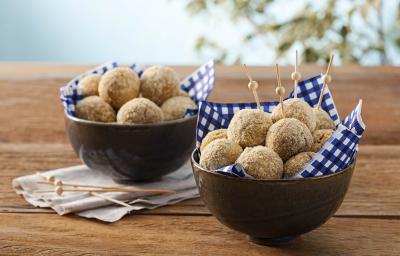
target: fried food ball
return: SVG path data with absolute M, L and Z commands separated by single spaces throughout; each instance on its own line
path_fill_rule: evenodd
M 190 97 L 188 92 L 184 91 L 185 90 L 180 89 L 178 95 L 179 96 L 181 96 Z
M 266 137 L 266 146 L 273 150 L 285 161 L 300 152 L 309 151 L 313 143 L 313 138 L 311 132 L 305 124 L 294 118 L 285 118 L 281 119 L 272 125 L 269 130 Z
M 283 102 L 284 109 L 286 118 L 295 118 L 307 125 L 311 132 L 316 128 L 316 120 L 314 115 L 312 109 L 308 103 L 301 99 L 297 98 L 292 98 L 284 101 Z M 281 104 L 279 104 L 273 109 L 271 117 L 273 122 L 275 122 L 283 118 Z
M 243 151 L 239 145 L 232 141 L 228 139 L 218 139 L 209 143 L 209 145 L 201 152 L 200 161 L 200 165 L 204 168 L 211 170 L 216 170 L 225 166 L 227 166 L 235 163 L 236 160 Z
M 99 94 L 104 100 L 112 105 L 115 109 L 119 109 L 123 105 L 130 100 L 138 97 L 140 88 L 140 81 L 136 73 L 127 67 L 118 67 L 108 71 L 104 74 L 100 80 L 99 87 Z
M 313 152 L 301 152 L 292 157 L 284 163 L 284 178 L 288 178 L 293 176 L 299 172 L 304 166 L 306 163 L 310 161 L 315 153 Z
M 335 130 L 336 127 L 333 120 L 331 119 L 329 115 L 325 110 L 321 109 L 313 108 L 313 112 L 316 120 L 316 126 L 315 130 L 326 129 L 330 129 Z
M 323 145 L 332 135 L 334 131 L 335 130 L 329 129 L 319 129 L 321 130 L 317 130 L 312 133 L 313 137 L 313 144 L 310 151 L 317 152 L 321 149 Z
M 92 121 L 103 122 L 115 122 L 116 115 L 114 109 L 106 102 L 102 98 L 98 96 L 89 96 L 77 102 L 75 111 L 78 118 L 80 118 Z
M 144 98 L 135 98 L 122 106 L 118 112 L 117 117 L 117 122 L 123 124 L 138 124 L 157 123 L 163 121 L 163 114 L 161 109 L 153 102 L 148 99 Z
M 226 139 L 227 137 L 227 129 L 220 129 L 209 132 L 202 141 L 200 148 L 201 153 L 207 145 L 213 141 L 217 139 Z
M 78 85 L 78 89 L 84 97 L 91 96 L 97 96 L 99 95 L 98 88 L 101 77 L 101 75 L 95 74 L 94 75 L 90 75 L 85 77 L 80 81 Z
M 264 144 L 266 136 L 268 130 L 272 124 L 272 121 L 269 113 L 264 112 L 257 109 L 243 109 L 235 113 L 228 127 L 227 132 L 227 137 L 233 141 L 239 144 L 242 148 Z
M 255 178 L 262 179 L 281 179 L 283 172 L 283 162 L 279 155 L 271 149 L 264 146 L 257 146 L 253 147 L 249 147 L 245 148 L 236 161 L 236 163 L 240 163 L 244 168 L 246 172 Z
M 176 96 L 166 100 L 162 105 L 161 108 L 163 112 L 165 121 L 174 120 L 178 119 L 183 118 L 184 115 L 187 109 L 197 109 L 197 105 L 196 104 L 191 98 L 182 96 Z
M 172 69 L 168 67 L 162 66 L 153 66 L 145 70 L 140 80 L 141 82 L 141 92 L 144 97 L 149 99 L 155 103 L 160 106 L 165 101 L 170 98 L 174 96 L 178 96 L 180 93 L 179 83 L 180 83 L 178 74 Z

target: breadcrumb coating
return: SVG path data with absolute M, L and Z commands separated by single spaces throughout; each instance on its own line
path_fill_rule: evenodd
M 264 112 L 257 109 L 243 109 L 235 113 L 228 127 L 227 132 L 227 137 L 233 141 L 239 144 L 243 148 L 251 146 L 255 146 L 259 145 L 264 144 L 267 132 L 271 125 L 272 125 L 272 121 L 269 113 Z
M 278 121 L 271 126 L 267 134 L 266 141 L 266 146 L 274 150 L 282 159 L 284 161 L 288 160 L 291 157 L 301 152 L 309 151 L 313 143 L 313 138 L 311 132 L 305 124 L 294 118 L 285 118 Z
M 316 126 L 316 120 L 314 115 L 312 109 L 308 103 L 301 99 L 297 98 L 292 98 L 284 101 L 283 104 L 286 118 L 295 118 L 307 125 L 310 131 L 314 130 Z M 275 122 L 283 118 L 281 105 L 280 103 L 272 110 L 272 121 Z
M 178 74 L 172 69 L 168 67 L 162 66 L 153 66 L 145 70 L 140 80 L 141 82 L 141 92 L 144 97 L 149 99 L 158 105 L 161 106 L 163 102 L 172 97 L 180 95 L 179 83 L 180 83 Z
M 106 102 L 102 98 L 98 96 L 89 96 L 77 102 L 75 111 L 78 118 L 80 118 L 92 121 L 103 122 L 115 122 L 116 117 L 114 109 Z
M 240 163 L 244 168 L 246 172 L 256 178 L 261 179 L 281 179 L 283 172 L 283 162 L 279 155 L 271 149 L 264 146 L 257 146 L 253 147 L 249 147 L 245 148 L 236 161 L 236 163 Z
M 122 106 L 118 112 L 117 117 L 117 122 L 121 124 L 138 124 L 157 123 L 163 121 L 163 114 L 160 108 L 153 102 L 148 99 L 144 98 L 135 98 Z
M 335 130 L 329 129 L 319 129 L 321 130 L 317 130 L 312 133 L 313 137 L 313 144 L 310 151 L 317 152 L 321 149 L 323 145 L 332 135 L 334 131 Z
M 213 141 L 217 139 L 226 139 L 227 137 L 227 129 L 219 129 L 210 132 L 204 137 L 201 143 L 200 149 L 201 153 L 207 145 Z
M 187 109 L 197 109 L 197 105 L 196 104 L 191 98 L 183 96 L 176 96 L 166 100 L 162 105 L 161 108 L 163 112 L 165 121 L 174 120 L 178 119 L 183 118 L 184 115 Z
M 200 165 L 208 170 L 216 170 L 222 167 L 234 164 L 237 159 L 243 150 L 239 145 L 232 141 L 228 139 L 218 139 L 213 141 L 206 147 L 204 149 L 201 153 L 200 160 Z
M 101 75 L 95 74 L 96 75 L 91 75 L 87 76 L 80 81 L 78 85 L 78 89 L 84 97 L 91 96 L 97 96 L 99 95 L 98 88 L 101 77 Z
M 104 100 L 112 105 L 116 109 L 118 109 L 127 102 L 132 99 L 138 97 L 140 88 L 140 82 L 137 74 L 127 67 L 117 67 L 117 68 L 107 71 L 102 77 L 99 84 L 99 94 Z
M 313 152 L 301 152 L 292 157 L 284 163 L 284 178 L 288 178 L 293 176 L 299 172 L 304 166 L 306 163 L 310 161 L 315 153 Z
M 326 129 L 330 129 L 335 130 L 336 128 L 336 127 L 333 120 L 331 119 L 329 115 L 325 110 L 321 109 L 313 108 L 313 112 L 315 116 L 316 122 L 316 126 L 315 130 Z

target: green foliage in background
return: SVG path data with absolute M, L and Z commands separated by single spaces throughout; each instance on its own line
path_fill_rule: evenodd
M 212 15 L 216 9 L 228 15 L 234 24 L 243 23 L 248 25 L 250 31 L 242 35 L 243 45 L 249 44 L 254 40 L 263 40 L 266 47 L 271 47 L 275 49 L 277 60 L 289 54 L 293 55 L 294 48 L 299 49 L 302 53 L 301 62 L 326 62 L 330 53 L 333 52 L 339 57 L 337 61 L 343 63 L 364 63 L 367 56 L 378 56 L 373 64 L 392 64 L 393 60 L 388 49 L 400 53 L 400 4 L 395 2 L 396 10 L 390 10 L 395 12 L 396 17 L 391 24 L 384 24 L 384 12 L 383 8 L 384 0 L 371 0 L 343 1 L 327 0 L 317 5 L 310 1 L 304 0 L 304 6 L 288 19 L 281 21 L 272 10 L 273 5 L 277 10 L 283 1 L 265 0 L 187 0 L 186 8 L 191 15 L 198 15 L 204 13 Z M 211 38 L 201 36 L 196 41 L 195 48 L 200 53 L 212 51 L 217 56 L 220 62 L 227 63 L 228 56 L 233 54 Z M 242 56 L 238 54 L 233 62 L 240 63 Z M 287 7 L 287 1 L 283 10 Z

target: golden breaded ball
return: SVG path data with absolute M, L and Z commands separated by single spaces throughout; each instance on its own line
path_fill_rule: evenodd
M 271 149 L 264 146 L 257 146 L 255 147 L 248 147 L 244 149 L 244 150 L 236 161 L 236 163 L 240 163 L 244 168 L 246 172 L 255 178 L 262 179 L 281 179 L 283 172 L 283 162 L 279 155 Z
M 330 129 L 319 129 L 321 130 L 317 130 L 312 133 L 313 137 L 313 144 L 311 148 L 311 151 L 316 152 L 318 152 L 322 147 L 325 142 L 331 137 L 334 132 L 334 130 Z
M 286 118 L 295 118 L 307 125 L 311 132 L 316 128 L 316 120 L 312 108 L 308 103 L 301 99 L 297 98 L 292 98 L 284 101 L 283 102 L 284 109 Z M 273 122 L 277 122 L 279 120 L 283 118 L 281 104 L 279 104 L 273 109 L 271 117 Z
M 114 109 L 106 102 L 102 98 L 98 96 L 89 96 L 77 102 L 75 111 L 78 118 L 80 118 L 92 121 L 103 122 L 115 122 L 116 115 Z
M 201 152 L 200 161 L 200 165 L 204 168 L 208 170 L 215 170 L 229 165 L 234 164 L 237 159 L 242 152 L 242 148 L 234 142 L 228 139 L 218 139 L 213 141 Z
M 265 143 L 266 133 L 267 135 L 268 130 L 272 124 L 272 121 L 269 113 L 264 112 L 257 109 L 243 109 L 235 113 L 228 127 L 227 132 L 227 137 L 233 141 L 239 144 L 243 148 L 251 146 L 255 146 L 260 145 Z
M 270 148 L 276 152 L 281 157 L 283 161 L 287 160 L 298 153 L 302 152 L 309 151 L 313 143 L 313 138 L 311 132 L 305 124 L 294 118 L 285 118 L 279 120 L 271 126 L 268 132 L 266 140 L 266 146 Z
M 217 139 L 226 139 L 227 137 L 227 129 L 219 129 L 210 132 L 204 137 L 201 143 L 200 149 L 201 153 L 207 145 L 213 141 Z
M 336 127 L 333 120 L 332 120 L 327 112 L 322 109 L 313 108 L 313 112 L 315 116 L 316 122 L 316 126 L 315 130 L 328 129 L 336 130 L 335 129 Z
M 184 115 L 187 109 L 197 109 L 197 105 L 196 104 L 191 98 L 183 96 L 176 96 L 166 100 L 162 105 L 161 108 L 163 112 L 165 121 L 174 120 L 178 119 L 183 118 Z
M 139 124 L 158 123 L 163 120 L 163 114 L 160 108 L 153 102 L 145 98 L 136 98 L 123 105 L 120 109 L 117 114 L 117 122 L 121 124 Z
M 78 89 L 80 92 L 84 97 L 91 96 L 97 96 L 99 95 L 98 88 L 101 77 L 101 75 L 95 74 L 93 75 L 91 75 L 87 76 L 80 81 L 78 85 Z
M 179 83 L 180 83 L 178 74 L 172 69 L 168 67 L 162 66 L 152 66 L 144 71 L 140 79 L 141 83 L 141 92 L 144 97 L 149 99 L 155 103 L 160 106 L 168 99 L 175 96 L 178 96 L 180 93 Z
M 127 102 L 137 97 L 138 97 L 140 89 L 140 81 L 136 73 L 127 67 L 118 67 L 108 71 L 104 74 L 100 80 L 99 87 L 99 94 L 104 100 L 112 105 L 116 109 L 118 109 Z
M 301 152 L 292 157 L 284 163 L 284 178 L 288 178 L 293 176 L 299 172 L 304 166 L 304 165 L 310 161 L 315 153 L 313 152 Z

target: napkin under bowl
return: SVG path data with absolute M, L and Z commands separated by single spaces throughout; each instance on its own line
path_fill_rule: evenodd
M 249 178 L 238 178 L 220 174 L 214 171 L 207 170 L 199 165 L 199 152 L 197 148 L 192 154 L 191 161 L 193 171 L 200 195 L 206 206 L 210 211 L 221 223 L 230 228 L 248 235 L 251 241 L 264 245 L 281 243 L 289 241 L 297 236 L 315 229 L 327 221 L 341 205 L 349 186 L 355 166 L 355 161 L 343 171 L 331 174 L 315 177 L 292 179 L 264 180 Z
M 137 181 L 158 179 L 162 176 L 172 172 L 180 167 L 186 162 L 195 146 L 196 116 L 155 124 L 124 125 L 113 123 L 104 123 L 89 121 L 77 118 L 65 113 L 65 122 L 67 134 L 75 152 L 87 166 L 93 170 L 100 171 L 112 176 L 114 180 L 121 182 Z

